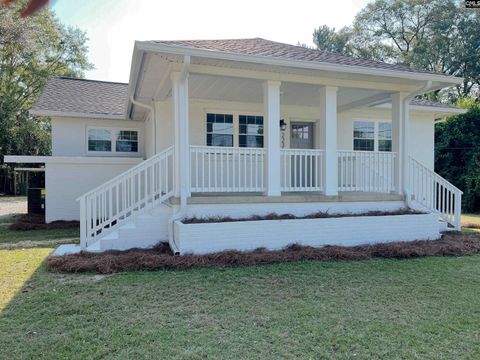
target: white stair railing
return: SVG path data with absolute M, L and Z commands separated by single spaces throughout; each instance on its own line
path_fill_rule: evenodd
M 370 192 L 389 193 L 395 190 L 394 177 L 394 166 L 396 158 L 396 153 L 392 152 L 338 150 L 337 152 L 338 160 L 338 181 L 339 191 L 353 191 Z
M 194 146 L 190 146 L 191 178 L 191 192 L 262 192 L 265 190 L 264 177 L 265 149 L 261 148 L 241 148 L 209 146 Z
M 445 179 L 410 156 L 408 162 L 408 182 L 407 186 L 409 193 L 409 201 L 415 202 L 427 210 L 439 215 L 439 217 L 451 225 L 457 230 L 461 230 L 461 200 L 463 192 Z
M 310 149 L 281 149 L 281 192 L 310 191 L 323 191 L 323 176 L 322 176 L 324 157 L 324 150 Z
M 172 146 L 126 171 L 83 195 L 76 200 L 80 202 L 80 228 L 81 248 L 83 249 L 97 241 L 99 237 L 107 234 L 127 220 L 132 219 L 143 209 L 153 208 L 157 204 L 166 200 L 173 195 L 173 182 L 174 152 Z

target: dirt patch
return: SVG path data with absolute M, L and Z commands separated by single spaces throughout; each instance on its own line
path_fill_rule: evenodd
M 363 213 L 343 214 L 331 214 L 327 212 L 318 212 L 302 216 L 296 216 L 292 214 L 283 214 L 271 213 L 263 216 L 255 215 L 243 218 L 221 217 L 222 216 L 200 218 L 194 217 L 182 219 L 182 223 L 187 224 L 214 223 L 233 222 L 250 221 L 273 220 L 309 219 L 326 218 L 356 217 L 363 216 L 372 216 L 405 215 L 423 214 L 424 213 L 408 209 L 400 209 L 396 211 L 387 212 L 383 211 L 371 211 Z
M 16 217 L 14 221 L 16 221 L 9 226 L 10 231 L 11 230 L 23 231 L 36 230 L 67 229 L 65 228 L 79 227 L 79 221 L 56 221 L 49 223 L 45 223 L 45 219 L 44 215 L 32 214 L 26 214 Z
M 441 240 L 427 241 L 401 242 L 352 247 L 328 246 L 317 248 L 292 245 L 282 250 L 270 251 L 259 249 L 251 252 L 229 251 L 206 255 L 190 255 L 176 256 L 172 255 L 168 244 L 161 244 L 154 249 L 146 250 L 134 249 L 127 251 L 112 251 L 99 254 L 87 253 L 75 254 L 52 257 L 47 260 L 47 266 L 50 270 L 64 272 L 94 272 L 105 274 L 123 271 L 142 270 L 175 269 L 182 270 L 194 268 L 247 266 L 307 260 L 335 261 L 344 260 L 365 260 L 375 258 L 393 258 L 400 259 L 429 256 L 451 256 L 472 255 L 480 252 L 480 234 L 470 233 L 451 232 L 442 236 Z

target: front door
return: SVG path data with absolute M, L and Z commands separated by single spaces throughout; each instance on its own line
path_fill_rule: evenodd
M 297 122 L 291 123 L 290 142 L 290 148 L 295 149 L 313 149 L 314 142 L 313 141 L 313 123 Z
M 292 155 L 296 158 L 290 159 L 291 167 L 291 180 L 293 187 L 300 188 L 311 187 L 315 182 L 315 169 L 316 165 L 311 155 L 305 154 L 300 154 L 296 155 Z M 291 122 L 290 141 L 290 148 L 295 149 L 314 149 L 313 127 L 313 123 L 301 122 Z

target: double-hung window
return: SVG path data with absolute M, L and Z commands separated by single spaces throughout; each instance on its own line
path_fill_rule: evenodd
M 125 153 L 138 153 L 139 149 L 139 142 L 138 131 L 133 130 L 94 128 L 89 128 L 87 132 L 87 144 L 88 152 Z
M 263 116 L 239 115 L 239 147 L 257 147 L 262 148 L 264 145 L 264 135 Z
M 375 123 L 370 121 L 354 121 L 353 140 L 353 146 L 354 150 L 367 151 L 375 151 Z
M 390 123 L 384 122 L 380 122 L 378 125 L 378 151 L 392 151 L 392 124 Z
M 353 126 L 353 149 L 361 151 L 392 151 L 392 124 L 388 122 L 360 121 L 354 121 Z
M 112 131 L 105 129 L 88 129 L 88 151 L 99 152 L 112 152 Z
M 234 134 L 233 121 L 233 115 L 229 114 L 219 114 L 207 113 L 207 127 L 206 131 L 207 135 L 207 146 L 220 146 L 233 147 L 233 138 Z

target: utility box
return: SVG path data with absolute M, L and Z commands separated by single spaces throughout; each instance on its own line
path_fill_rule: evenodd
M 46 193 L 44 188 L 32 188 L 28 189 L 28 213 L 31 214 L 45 214 L 45 197 Z

